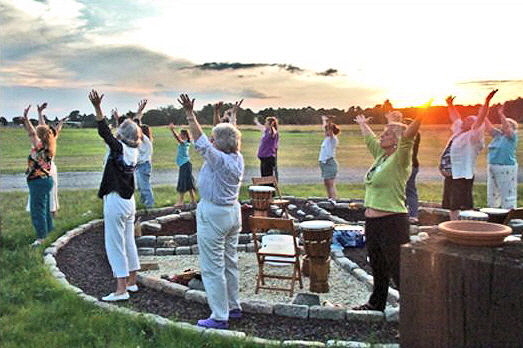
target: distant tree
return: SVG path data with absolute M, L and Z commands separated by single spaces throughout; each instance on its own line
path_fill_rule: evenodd
M 81 121 L 81 117 L 80 112 L 79 110 L 75 110 L 71 112 L 68 117 L 69 117 L 69 121 L 79 122 Z
M 14 125 L 22 125 L 24 123 L 23 118 L 24 117 L 17 116 L 15 117 L 14 117 L 12 121 Z
M 7 126 L 8 122 L 6 118 L 2 116 L 1 118 L 0 116 L 0 126 Z

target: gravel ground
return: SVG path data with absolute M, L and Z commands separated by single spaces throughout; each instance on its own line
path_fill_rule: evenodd
M 329 283 L 330 291 L 324 294 L 318 294 L 321 302 L 327 300 L 335 304 L 340 304 L 348 308 L 365 303 L 369 297 L 370 293 L 366 286 L 351 275 L 343 270 L 335 263 L 331 260 L 330 265 Z M 258 294 L 254 293 L 258 268 L 255 253 L 251 253 L 239 252 L 239 258 L 240 280 L 240 295 L 241 299 L 250 300 L 264 300 L 272 302 L 278 302 L 291 303 L 293 298 L 286 292 L 261 289 Z M 157 262 L 160 269 L 155 271 L 142 272 L 142 274 L 151 275 L 159 278 L 162 274 L 172 275 L 177 274 L 188 268 L 199 269 L 198 264 L 199 264 L 198 255 L 181 255 L 179 256 L 143 256 L 139 259 L 144 262 Z M 265 271 L 275 274 L 283 274 L 288 275 L 292 274 L 292 266 L 266 266 Z M 276 286 L 289 287 L 291 281 L 275 280 L 267 280 L 269 286 Z M 295 286 L 295 292 L 308 293 L 309 285 L 309 277 L 303 277 L 304 289 L 299 289 L 298 283 Z
M 230 321 L 230 329 L 244 331 L 248 335 L 271 339 L 285 340 L 315 340 L 325 342 L 330 339 L 384 343 L 390 343 L 397 342 L 398 324 L 382 322 L 378 323 L 372 323 L 352 321 L 337 321 L 310 319 L 306 320 L 269 315 L 245 313 L 241 321 Z M 105 254 L 103 238 L 103 229 L 99 227 L 74 238 L 58 252 L 56 258 L 58 266 L 65 275 L 70 283 L 80 288 L 87 294 L 99 298 L 114 290 L 115 282 Z M 208 317 L 210 313 L 208 306 L 189 301 L 150 289 L 143 288 L 137 293 L 132 295 L 128 302 L 121 305 L 133 308 L 139 311 L 154 313 L 176 320 L 188 322 L 193 324 L 199 319 Z M 346 288 L 341 290 L 340 299 L 333 302 L 352 303 L 360 295 L 364 300 L 369 293 L 363 292 L 357 295 L 351 293 L 356 282 L 347 275 L 342 274 L 346 282 Z M 249 277 L 243 277 L 242 282 L 253 284 L 254 274 Z M 331 276 L 334 280 L 337 276 L 337 267 L 333 265 Z M 249 254 L 242 254 L 247 259 Z M 242 256 L 241 264 L 245 263 Z M 254 296 L 251 291 L 249 298 Z M 194 263 L 190 265 L 194 269 Z M 339 286 L 343 286 L 343 280 Z M 288 300 L 288 296 L 283 297 Z

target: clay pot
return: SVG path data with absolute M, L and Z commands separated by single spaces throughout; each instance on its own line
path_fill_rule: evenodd
M 457 244 L 469 246 L 498 246 L 502 245 L 505 238 L 512 233 L 512 229 L 505 225 L 480 221 L 459 220 L 457 221 L 448 221 L 440 223 L 438 227 L 444 234 L 447 239 Z

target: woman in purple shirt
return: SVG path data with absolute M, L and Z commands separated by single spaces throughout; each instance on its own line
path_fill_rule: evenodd
M 275 117 L 266 117 L 264 126 L 259 122 L 257 118 L 254 119 L 255 123 L 263 133 L 258 150 L 258 157 L 260 160 L 260 166 L 261 176 L 274 176 L 278 177 L 277 170 L 277 153 L 279 141 L 278 122 Z

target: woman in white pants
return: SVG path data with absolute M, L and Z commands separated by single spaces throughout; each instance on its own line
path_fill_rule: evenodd
M 498 128 L 493 127 L 488 118 L 486 124 L 486 131 L 493 137 L 488 147 L 487 195 L 487 203 L 490 208 L 497 208 L 512 209 L 517 207 L 517 178 L 518 166 L 516 153 L 518 140 L 517 132 L 518 124 L 515 120 L 506 117 L 503 106 L 498 108 L 498 112 L 502 127 Z
M 101 299 L 105 301 L 118 301 L 130 299 L 128 291 L 134 292 L 138 291 L 136 280 L 137 272 L 140 268 L 137 250 L 134 238 L 134 222 L 135 212 L 134 189 L 134 173 L 138 158 L 138 148 L 142 135 L 139 126 L 131 120 L 127 120 L 121 123 L 117 130 L 116 137 L 113 136 L 101 109 L 101 101 L 104 94 L 100 95 L 93 89 L 88 96 L 95 109 L 98 129 L 98 133 L 108 145 L 110 152 L 105 164 L 102 180 L 98 194 L 104 203 L 104 235 L 106 252 L 113 274 L 117 280 L 116 290 Z
M 220 123 L 212 129 L 211 141 L 203 132 L 193 111 L 194 101 L 186 95 L 182 94 L 178 100 L 184 109 L 191 133 L 195 141 L 195 149 L 202 155 L 204 162 L 199 174 L 198 183 L 200 198 L 197 208 L 197 236 L 200 264 L 204 286 L 207 294 L 208 302 L 212 312 L 210 318 L 198 320 L 197 325 L 201 327 L 220 329 L 228 329 L 228 319 L 241 319 L 241 307 L 239 301 L 239 278 L 237 249 L 239 232 L 241 231 L 241 211 L 238 197 L 244 170 L 244 162 L 240 150 L 241 132 L 230 123 Z

